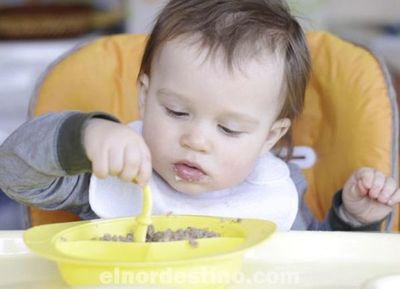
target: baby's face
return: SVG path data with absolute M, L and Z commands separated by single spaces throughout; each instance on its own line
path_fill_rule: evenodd
M 153 169 L 177 191 L 189 194 L 218 190 L 236 185 L 244 180 L 250 173 L 257 158 L 270 149 L 286 130 L 290 124 L 287 120 L 275 122 L 282 105 L 281 90 L 283 75 L 283 62 L 274 55 L 267 55 L 260 59 L 241 64 L 240 68 L 229 71 L 223 59 L 215 58 L 205 58 L 206 53 L 200 54 L 198 47 L 174 40 L 165 45 L 154 62 L 150 79 L 144 74 L 140 90 L 142 102 L 141 109 L 143 121 L 143 134 L 151 152 Z

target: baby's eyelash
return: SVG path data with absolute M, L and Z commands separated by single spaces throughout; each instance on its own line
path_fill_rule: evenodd
M 185 112 L 177 111 L 170 109 L 166 107 L 165 108 L 165 109 L 168 115 L 169 115 L 173 117 L 181 117 L 188 116 L 189 114 Z
M 225 127 L 221 125 L 218 125 L 218 126 L 223 132 L 224 133 L 230 136 L 238 136 L 244 132 L 240 131 L 235 131 Z

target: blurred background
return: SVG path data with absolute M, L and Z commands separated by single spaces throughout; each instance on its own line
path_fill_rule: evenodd
M 119 33 L 146 33 L 150 31 L 154 17 L 167 0 L 96 0 L 77 1 L 69 0 L 0 0 L 0 144 L 15 129 L 27 119 L 27 108 L 36 83 L 40 78 L 47 66 L 68 51 L 79 45 L 104 35 Z M 400 93 L 400 0 L 288 0 L 293 13 L 298 16 L 305 30 L 323 30 L 330 31 L 344 38 L 369 48 L 384 59 L 390 71 L 396 87 Z M 0 229 L 24 229 L 29 221 L 24 207 L 15 203 L 0 192 Z

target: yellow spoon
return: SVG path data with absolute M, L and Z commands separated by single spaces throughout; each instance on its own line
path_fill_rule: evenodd
M 151 216 L 152 208 L 152 196 L 151 191 L 149 185 L 146 185 L 143 190 L 143 203 L 142 210 L 139 216 L 136 217 L 136 223 L 137 223 L 136 227 L 134 231 L 134 241 L 137 242 L 143 243 L 146 241 L 146 237 L 148 226 L 152 224 Z

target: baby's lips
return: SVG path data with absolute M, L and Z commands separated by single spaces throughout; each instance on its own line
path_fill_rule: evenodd
M 195 167 L 192 167 L 184 163 L 178 163 L 174 164 L 174 170 L 176 174 L 177 177 L 185 181 L 191 182 L 200 181 L 205 175 L 205 173 L 201 170 Z

